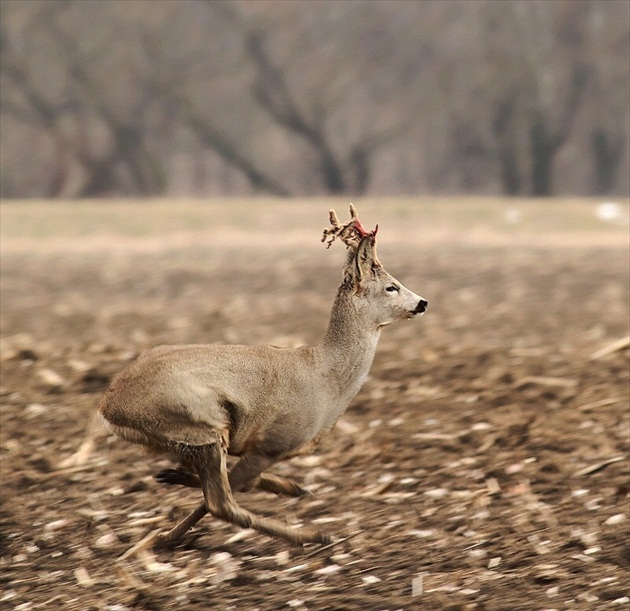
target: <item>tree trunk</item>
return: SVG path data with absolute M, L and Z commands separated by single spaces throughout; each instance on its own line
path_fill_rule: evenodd
M 623 151 L 623 137 L 616 138 L 606 133 L 602 128 L 598 128 L 594 132 L 591 139 L 591 143 L 594 160 L 595 186 L 595 193 L 600 194 L 605 194 L 610 192 L 615 186 L 620 163 Z

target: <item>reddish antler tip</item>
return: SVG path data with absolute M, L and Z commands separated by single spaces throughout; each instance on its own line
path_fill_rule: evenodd
M 367 231 L 358 218 L 354 222 L 353 226 L 361 238 L 366 237 L 370 237 L 374 238 L 378 231 L 378 223 L 373 231 Z
M 353 225 L 360 237 L 365 237 L 371 234 L 368 232 L 364 227 L 361 222 L 357 217 L 354 221 Z

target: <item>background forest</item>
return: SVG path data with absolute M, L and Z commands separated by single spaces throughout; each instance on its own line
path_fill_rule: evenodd
M 532 196 L 628 194 L 629 74 L 629 3 L 624 0 L 543 1 L 445 0 L 409 1 L 180 1 L 2 0 L 1 7 L 1 184 L 5 198 L 42 197 L 74 198 L 142 195 L 195 196 L 267 194 L 286 196 L 353 194 L 357 195 L 470 193 Z

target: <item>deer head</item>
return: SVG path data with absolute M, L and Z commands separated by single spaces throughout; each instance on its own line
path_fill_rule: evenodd
M 362 319 L 367 320 L 378 329 L 395 321 L 411 318 L 426 311 L 428 302 L 405 287 L 385 270 L 376 253 L 376 238 L 378 224 L 372 232 L 365 229 L 359 218 L 355 207 L 350 203 L 350 221 L 342 225 L 334 210 L 330 210 L 329 217 L 331 228 L 324 229 L 323 242 L 328 238 L 327 248 L 338 238 L 348 247 L 348 255 L 344 270 L 344 279 L 341 289 L 348 293 L 356 311 Z

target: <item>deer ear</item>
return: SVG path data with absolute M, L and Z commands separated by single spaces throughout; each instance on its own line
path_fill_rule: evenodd
M 361 240 L 357 248 L 354 259 L 355 273 L 355 277 L 358 282 L 361 282 L 371 274 L 376 261 L 375 250 L 375 239 L 371 236 L 364 236 Z

